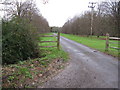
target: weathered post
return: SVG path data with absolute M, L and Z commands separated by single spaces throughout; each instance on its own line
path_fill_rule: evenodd
M 58 31 L 57 43 L 57 47 L 59 51 L 60 49 L 60 32 Z
M 106 33 L 106 44 L 105 51 L 108 51 L 109 45 L 109 35 L 110 34 Z

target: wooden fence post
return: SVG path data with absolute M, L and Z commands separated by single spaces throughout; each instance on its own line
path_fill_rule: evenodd
M 106 44 L 105 51 L 108 51 L 109 45 L 109 33 L 106 33 Z
M 58 31 L 57 43 L 57 47 L 59 51 L 60 49 L 60 32 Z

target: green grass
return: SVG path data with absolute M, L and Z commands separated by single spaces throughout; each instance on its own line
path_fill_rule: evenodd
M 93 48 L 102 52 L 104 52 L 113 56 L 118 57 L 118 50 L 110 48 L 109 47 L 109 51 L 105 52 L 105 42 L 107 41 L 104 40 L 99 39 L 101 38 L 105 38 L 105 36 L 100 36 L 100 38 L 95 37 L 97 36 L 89 37 L 83 36 L 85 37 L 68 34 L 65 34 L 61 33 L 61 35 L 67 38 L 82 44 L 87 46 Z M 113 47 L 118 47 L 118 44 L 111 44 L 109 45 Z M 110 40 L 108 41 L 113 42 L 117 42 L 118 43 L 118 41 Z
M 57 43 L 55 42 L 46 42 L 42 43 L 39 43 L 39 46 L 57 46 Z M 40 40 L 43 41 L 56 41 L 58 40 L 54 37 L 40 37 Z M 45 34 L 41 34 L 44 35 L 54 35 L 51 33 L 43 33 Z
M 68 57 L 66 56 L 68 56 L 67 53 L 66 53 L 62 50 L 58 50 L 57 47 L 46 47 L 48 48 L 41 47 L 40 51 L 41 50 L 42 51 L 41 55 L 45 57 L 41 58 L 42 59 L 49 59 L 58 58 L 62 58 L 66 61 Z M 45 42 L 43 43 L 39 43 L 40 46 L 57 46 L 57 42 Z M 57 41 L 56 37 L 40 37 L 40 40 L 43 41 Z M 52 35 L 52 33 L 47 33 L 49 34 L 44 34 L 47 35 Z
M 53 33 L 41 33 L 43 34 L 39 34 L 42 35 L 53 35 Z
M 39 43 L 40 46 L 57 46 L 57 42 L 45 42 L 43 43 Z M 41 37 L 41 39 L 40 37 L 41 41 L 56 41 L 58 40 L 54 37 Z

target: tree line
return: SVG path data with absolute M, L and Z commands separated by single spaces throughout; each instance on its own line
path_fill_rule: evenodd
M 16 63 L 20 61 L 26 60 L 32 58 L 40 57 L 40 49 L 38 45 L 38 41 L 40 40 L 39 35 L 41 33 L 45 33 L 50 32 L 49 24 L 48 23 L 46 19 L 41 15 L 39 10 L 37 8 L 34 1 L 32 0 L 26 0 L 23 2 L 22 2 L 15 0 L 5 0 L 4 3 L 9 3 L 11 4 L 5 7 L 9 10 L 7 10 L 3 18 L 2 19 L 2 63 L 5 64 L 11 64 Z
M 100 36 L 106 35 L 106 33 L 109 33 L 111 37 L 112 36 L 119 36 L 119 31 L 118 27 L 120 26 L 119 23 L 120 13 L 119 15 L 120 9 L 119 11 L 120 4 L 119 4 L 120 2 L 113 2 L 110 0 L 108 1 L 99 3 L 97 6 L 97 10 L 94 10 L 93 17 L 93 30 L 92 35 L 95 35 L 99 37 Z M 63 33 L 66 33 L 78 35 L 87 35 L 87 36 L 91 35 L 90 29 L 91 27 L 91 13 L 90 11 L 86 11 L 85 13 L 84 11 L 84 14 L 79 16 L 75 16 L 75 17 L 69 20 L 63 25 L 62 30 Z

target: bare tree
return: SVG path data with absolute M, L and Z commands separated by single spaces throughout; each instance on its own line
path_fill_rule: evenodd
M 47 21 L 42 15 L 37 15 L 39 14 L 34 13 L 32 17 L 32 21 L 31 22 L 41 34 L 42 33 L 50 32 L 50 30 L 49 25 Z
M 106 0 L 106 2 L 103 2 L 99 5 L 102 6 L 98 9 L 101 10 L 101 12 L 98 14 L 100 15 L 102 11 L 102 13 L 102 19 L 104 14 L 104 17 L 108 17 L 107 18 L 109 25 L 109 27 L 108 28 L 112 30 L 108 32 L 112 33 L 113 36 L 113 34 L 116 35 L 118 34 L 118 28 L 117 30 L 118 25 L 117 27 L 118 23 L 119 22 L 117 22 L 119 18 L 118 11 L 118 5 L 119 7 L 118 2 L 117 0 L 112 1 L 114 0 Z M 110 27 L 112 28 L 109 28 Z
M 25 17 L 23 18 L 28 18 L 30 21 L 32 16 L 34 14 L 32 13 L 37 13 L 38 11 L 38 9 L 37 9 L 34 1 L 32 0 L 27 0 L 23 2 L 21 1 L 15 0 L 11 0 L 7 1 L 7 0 L 4 2 L 8 2 L 12 4 L 7 7 L 8 8 L 7 15 L 8 17 L 12 17 L 16 16 L 21 18 Z

